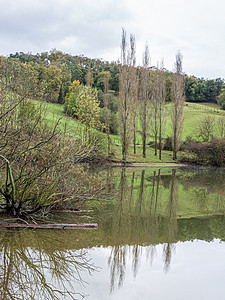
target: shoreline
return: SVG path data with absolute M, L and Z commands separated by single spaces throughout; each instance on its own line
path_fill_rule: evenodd
M 114 167 L 150 167 L 148 168 L 155 167 L 184 167 L 189 165 L 190 164 L 186 164 L 177 162 L 127 162 L 125 163 L 121 161 L 115 162 L 112 161 L 109 165 L 108 163 L 109 166 Z
M 91 160 L 87 160 L 85 159 L 79 162 L 83 163 L 87 163 L 93 166 L 106 167 L 180 167 L 193 166 L 193 164 L 183 163 L 178 161 L 176 162 L 155 162 L 147 161 L 149 162 L 127 161 L 126 162 L 119 160 L 113 160 L 108 158 L 103 157 L 99 158 L 92 158 Z
M 201 168 L 225 168 L 222 166 L 218 166 L 194 163 L 195 162 L 183 162 L 179 161 L 169 162 L 148 162 L 128 161 L 124 162 L 119 160 L 113 160 L 103 157 L 105 158 L 95 158 L 91 160 L 83 160 L 79 163 L 85 163 L 98 167 L 127 167 L 142 167 L 151 168 L 156 167 L 154 168 L 160 167 L 164 168 L 169 167 L 175 167 L 179 168 L 180 167 Z

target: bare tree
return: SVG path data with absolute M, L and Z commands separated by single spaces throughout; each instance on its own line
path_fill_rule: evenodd
M 177 152 L 179 151 L 181 143 L 183 127 L 183 122 L 184 120 L 183 113 L 185 102 L 185 81 L 184 77 L 182 73 L 182 55 L 179 50 L 176 55 L 175 68 L 175 73 L 173 74 L 172 91 L 172 100 L 173 104 L 172 111 L 172 126 L 173 132 L 172 137 L 173 159 L 176 160 L 177 158 Z
M 166 74 L 164 70 L 164 65 L 163 60 L 162 60 L 159 73 L 158 75 L 159 77 L 159 87 L 158 89 L 159 93 L 158 98 L 159 102 L 158 104 L 159 110 L 158 114 L 159 120 L 159 158 L 161 161 L 162 155 L 162 137 L 163 131 L 165 124 L 166 120 L 165 111 L 166 93 Z
M 155 156 L 157 156 L 158 142 L 158 136 L 159 120 L 158 116 L 159 112 L 159 103 L 160 85 L 160 80 L 159 69 L 157 68 L 151 77 L 152 85 L 151 101 L 152 109 L 152 113 L 151 126 L 153 134 L 154 142 L 154 146 Z
M 130 52 L 127 47 L 126 32 L 123 28 L 122 31 L 121 57 L 121 64 L 119 78 L 119 106 L 120 128 L 121 132 L 122 152 L 122 157 L 123 161 L 126 161 L 127 152 L 131 139 L 132 128 L 132 124 L 134 124 L 134 117 L 136 113 L 137 85 L 137 81 L 136 68 L 134 67 L 135 63 L 135 40 L 133 35 L 130 36 Z
M 202 140 L 204 142 L 208 142 L 214 137 L 215 131 L 215 118 L 207 115 L 208 116 L 203 117 L 199 122 L 197 129 L 197 134 L 198 138 Z
M 130 37 L 130 63 L 132 68 L 133 74 L 132 80 L 135 81 L 132 83 L 136 84 L 136 89 L 138 89 L 137 88 L 138 80 L 137 75 L 134 74 L 135 70 L 136 70 L 137 73 L 137 69 L 135 69 L 136 61 L 136 49 L 135 36 L 131 34 Z M 137 90 L 136 91 L 136 93 L 133 94 L 133 100 L 132 98 L 133 106 L 133 138 L 134 154 L 136 154 L 136 128 L 137 104 L 138 96 L 137 98 Z
M 143 66 L 140 70 L 140 120 L 142 131 L 143 157 L 146 157 L 146 151 L 147 131 L 149 123 L 149 117 L 148 119 L 149 114 L 150 94 L 150 73 L 149 69 L 150 59 L 148 44 L 146 42 L 145 49 L 143 56 Z
M 225 136 L 225 119 L 224 117 L 220 117 L 217 122 L 217 126 L 219 134 L 220 139 L 221 138 Z
M 110 153 L 110 142 L 111 144 L 110 135 L 110 121 L 111 113 L 109 105 L 109 84 L 110 76 L 111 76 L 109 71 L 105 71 L 107 72 L 104 72 L 104 107 L 104 111 L 105 127 L 107 136 L 108 146 L 107 145 L 108 153 L 108 157 Z

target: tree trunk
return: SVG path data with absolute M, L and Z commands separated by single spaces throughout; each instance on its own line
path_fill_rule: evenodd
M 146 134 L 144 131 L 143 136 L 143 156 L 145 159 L 146 155 Z
M 134 150 L 134 154 L 136 154 L 136 124 L 135 119 L 136 119 L 134 116 L 134 136 L 133 140 Z
M 159 118 L 160 116 L 159 125 L 159 158 L 161 161 L 162 157 L 161 159 L 162 153 L 162 108 L 160 103 L 160 107 Z

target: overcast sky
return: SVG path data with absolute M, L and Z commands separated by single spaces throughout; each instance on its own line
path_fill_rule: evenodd
M 225 1 L 220 0 L 89 0 L 0 0 L 0 55 L 8 55 L 17 51 L 37 53 L 48 51 L 54 48 L 73 55 L 82 55 L 93 58 L 100 58 L 104 60 L 115 61 L 120 57 L 121 28 L 125 28 L 128 34 L 135 34 L 138 60 L 138 64 L 142 63 L 140 58 L 147 40 L 149 46 L 152 65 L 157 65 L 157 61 L 164 59 L 164 65 L 169 70 L 173 70 L 175 55 L 179 49 L 183 55 L 183 70 L 186 74 L 209 78 L 225 77 Z

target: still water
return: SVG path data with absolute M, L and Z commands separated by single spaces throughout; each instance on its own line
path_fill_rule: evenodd
M 92 200 L 86 204 L 86 208 L 95 210 L 78 216 L 73 213 L 65 215 L 61 213 L 53 216 L 60 222 L 87 222 L 100 224 L 98 229 L 80 230 L 11 230 L 1 229 L 0 234 L 1 255 L 0 274 L 0 299 L 88 299 L 92 300 L 119 299 L 174 299 L 205 299 L 224 299 L 225 291 L 224 283 L 225 273 L 225 170 L 219 169 L 172 169 L 168 168 L 158 169 L 147 168 L 143 169 L 121 169 L 117 168 L 100 172 L 107 184 L 105 195 L 101 200 Z

